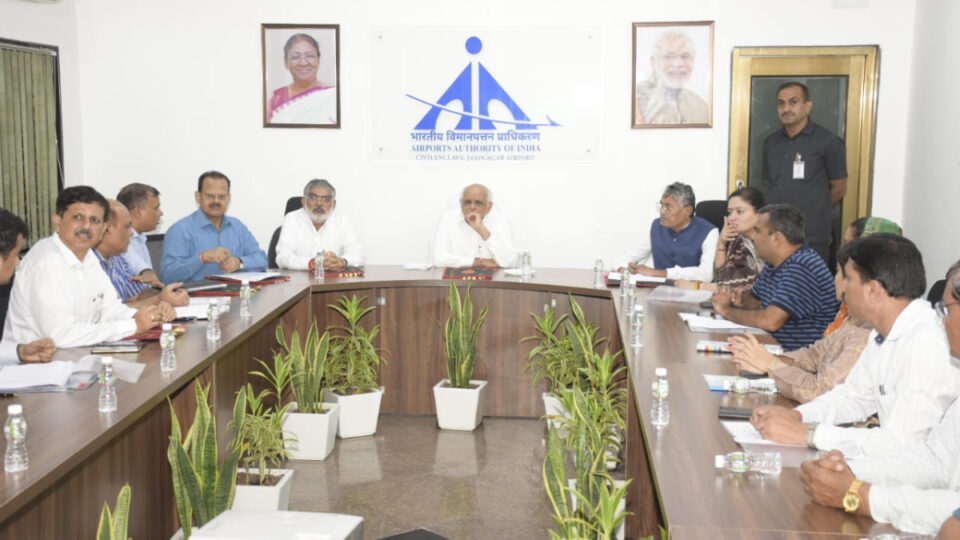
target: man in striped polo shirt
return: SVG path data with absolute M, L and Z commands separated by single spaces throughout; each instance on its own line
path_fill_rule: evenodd
M 718 291 L 713 298 L 715 310 L 724 317 L 734 322 L 763 329 L 771 333 L 788 352 L 811 344 L 821 338 L 824 330 L 833 319 L 840 305 L 836 298 L 833 276 L 823 261 L 804 241 L 804 217 L 797 208 L 786 204 L 766 205 L 758 211 L 759 216 L 752 235 L 758 256 L 766 265 L 750 291 Z

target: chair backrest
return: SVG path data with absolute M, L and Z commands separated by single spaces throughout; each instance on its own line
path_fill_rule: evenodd
M 164 233 L 147 235 L 146 246 L 150 255 L 152 267 L 156 274 L 160 277 L 160 273 L 163 250 Z
M 695 215 L 704 219 L 711 223 L 719 229 L 723 229 L 724 219 L 727 213 L 727 201 L 723 200 L 707 200 L 697 203 L 695 210 Z
M 286 204 L 284 215 L 296 210 L 302 208 L 302 197 L 297 196 L 295 197 L 290 197 Z
M 276 249 L 281 231 L 281 227 L 277 227 L 272 236 L 269 244 L 267 253 L 268 259 L 268 268 L 278 268 L 276 260 L 277 252 L 276 254 Z
M 946 279 L 940 279 L 933 284 L 930 289 L 927 296 L 928 301 L 933 305 L 942 300 L 944 292 L 946 285 Z

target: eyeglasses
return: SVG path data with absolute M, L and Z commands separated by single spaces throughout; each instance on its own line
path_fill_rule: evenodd
M 313 202 L 321 201 L 323 203 L 328 204 L 333 201 L 334 197 L 329 195 L 318 196 L 318 195 L 311 193 L 307 195 L 308 201 Z
M 960 302 L 956 302 L 946 303 L 942 301 L 939 301 L 934 304 L 934 308 L 937 314 L 942 318 L 946 318 L 949 314 L 948 307 L 955 305 L 960 304 Z
M 301 60 L 311 64 L 316 63 L 318 59 L 318 55 L 311 53 L 304 54 L 306 55 L 295 54 L 287 56 L 287 60 L 294 63 L 298 63 L 302 61 Z
M 464 206 L 485 206 L 487 205 L 487 201 L 477 200 L 461 200 L 461 204 Z
M 78 225 L 82 225 L 84 222 L 88 223 L 92 226 L 98 226 L 103 223 L 103 219 L 95 215 L 87 216 L 81 213 L 77 213 L 70 216 L 69 217 L 72 221 Z
M 202 194 L 203 198 L 208 201 L 226 201 L 230 194 L 208 194 L 204 193 L 206 194 Z
M 676 207 L 669 203 L 667 204 L 662 204 L 664 203 L 658 201 L 655 206 L 658 211 L 662 209 L 666 211 L 667 212 L 672 212 L 678 209 L 678 207 Z

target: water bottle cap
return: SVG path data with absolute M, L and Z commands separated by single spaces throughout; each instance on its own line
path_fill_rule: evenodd
M 213 305 L 217 305 L 218 303 L 218 299 L 216 298 L 211 298 L 209 302 L 209 304 Z
M 172 324 L 170 323 L 163 323 L 162 326 L 162 331 L 165 332 L 172 331 Z
M 244 279 L 241 281 L 241 285 L 245 286 L 249 286 L 249 284 L 250 284 L 248 279 Z
M 113 358 L 108 356 L 104 356 L 102 357 L 101 358 L 101 363 L 103 366 L 107 366 L 112 365 L 113 359 Z
M 22 405 L 20 404 L 10 404 L 7 409 L 8 415 L 17 415 L 22 414 Z
M 655 369 L 655 375 L 658 376 L 666 376 L 667 374 L 667 369 L 664 367 L 659 367 Z
M 717 454 L 716 456 L 715 454 L 715 468 L 720 469 L 724 468 L 725 464 L 725 456 L 721 454 Z
M 635 304 L 634 307 L 634 311 L 642 313 L 643 312 L 643 308 L 642 304 Z

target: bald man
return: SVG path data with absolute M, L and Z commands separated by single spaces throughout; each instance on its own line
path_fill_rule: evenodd
M 165 287 L 160 291 L 137 279 L 131 266 L 123 255 L 128 249 L 133 231 L 131 214 L 125 205 L 116 200 L 108 199 L 109 211 L 103 235 L 93 252 L 110 279 L 122 302 L 131 307 L 137 308 L 147 305 L 158 305 L 162 302 L 165 306 L 183 306 L 189 303 L 188 293 L 181 288 L 182 283 L 173 283 Z
M 505 217 L 498 212 L 493 212 L 492 192 L 487 187 L 480 184 L 471 184 L 463 190 L 460 200 L 460 209 L 450 211 L 442 217 L 437 227 L 433 247 L 434 265 L 438 267 L 471 267 L 489 268 L 510 267 L 515 265 L 516 254 L 509 225 Z

